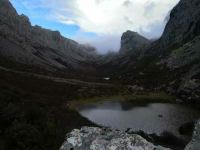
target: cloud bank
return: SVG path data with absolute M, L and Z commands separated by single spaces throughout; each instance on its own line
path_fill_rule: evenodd
M 76 25 L 80 27 L 80 31 L 77 31 L 77 35 L 73 38 L 81 42 L 86 42 L 90 43 L 95 46 L 100 50 L 104 52 L 104 51 L 114 49 L 114 50 L 119 49 L 119 41 L 121 34 L 127 30 L 135 31 L 149 38 L 154 38 L 159 37 L 162 33 L 166 22 L 165 18 L 169 13 L 172 8 L 177 4 L 179 0 L 56 0 L 37 0 L 33 1 L 25 0 L 20 0 L 23 5 L 27 5 L 27 7 L 39 7 L 42 9 L 48 9 L 48 13 L 44 15 L 46 19 L 50 19 L 63 24 L 70 25 Z M 84 36 L 84 33 L 91 32 L 96 34 L 96 37 Z M 82 34 L 80 37 L 80 33 Z M 118 42 L 118 44 L 115 43 Z

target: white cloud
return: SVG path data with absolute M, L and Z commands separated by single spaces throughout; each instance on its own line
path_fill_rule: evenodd
M 177 4 L 179 0 L 56 0 L 36 0 L 39 2 L 38 6 L 47 8 L 50 10 L 47 17 L 55 21 L 65 24 L 73 24 L 79 26 L 83 34 L 80 39 L 80 35 L 75 38 L 79 41 L 88 41 L 94 45 L 102 45 L 105 40 L 106 39 L 113 43 L 113 44 L 108 44 L 107 49 L 114 49 L 119 48 L 119 44 L 114 44 L 115 42 L 119 42 L 121 34 L 127 30 L 132 30 L 138 32 L 143 35 L 149 38 L 154 38 L 159 36 L 162 34 L 166 21 L 165 19 L 171 9 Z M 97 34 L 97 39 L 88 39 L 85 37 L 83 32 L 93 32 Z M 30 1 L 26 0 L 20 0 L 25 1 L 31 3 Z M 87 40 L 83 40 L 84 37 Z M 113 40 L 109 39 L 113 37 Z M 102 44 L 96 44 L 101 42 Z
M 71 7 L 70 11 L 71 15 L 70 17 L 67 13 L 61 15 L 64 15 L 66 20 L 71 20 L 81 27 L 81 29 L 87 32 L 94 32 L 99 34 L 103 34 L 118 35 L 127 30 L 131 30 L 139 32 L 142 30 L 145 32 L 151 32 L 152 26 L 155 22 L 159 24 L 163 29 L 165 24 L 164 19 L 168 13 L 172 8 L 180 0 L 164 0 L 166 1 L 160 0 L 73 0 L 73 2 L 69 1 L 63 1 L 59 7 L 58 6 L 59 10 L 69 8 L 70 3 Z M 57 16 L 56 20 L 62 22 L 64 21 Z M 159 36 L 162 31 L 156 34 L 159 34 L 153 36 Z
M 50 9 L 50 13 L 48 15 L 53 19 L 59 22 L 68 24 L 69 22 L 74 24 L 75 22 L 83 30 L 87 32 L 93 32 L 101 34 L 120 34 L 127 30 L 133 30 L 139 32 L 141 29 L 145 31 L 151 31 L 151 25 L 156 22 L 162 26 L 166 25 L 163 23 L 164 19 L 171 9 L 177 4 L 179 0 L 164 0 L 166 1 L 160 0 L 72 0 L 74 1 L 68 0 L 37 0 L 38 4 L 38 7 L 45 7 Z M 23 4 L 28 6 L 37 7 L 33 1 L 21 0 Z
M 89 39 L 91 43 L 99 49 L 104 52 L 107 50 L 113 49 L 118 50 L 120 46 L 120 37 L 123 32 L 127 30 L 132 30 L 138 32 L 143 35 L 149 38 L 155 38 L 159 37 L 162 33 L 166 23 L 165 19 L 171 9 L 177 4 L 179 0 L 120 0 L 75 0 L 74 4 L 75 8 L 73 11 L 75 15 L 73 19 L 80 26 L 82 30 L 96 33 L 100 36 L 94 39 Z
M 103 34 L 97 35 L 92 38 L 89 36 L 87 36 L 82 32 L 81 31 L 76 35 L 74 40 L 78 41 L 83 44 L 89 44 L 97 48 L 98 51 L 103 54 L 108 52 L 109 51 L 118 51 L 120 47 L 120 36 L 116 35 L 111 35 Z

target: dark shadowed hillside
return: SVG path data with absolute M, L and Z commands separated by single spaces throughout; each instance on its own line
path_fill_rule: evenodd
M 82 45 L 72 40 L 68 39 L 64 37 L 57 31 L 52 31 L 42 28 L 38 26 L 32 26 L 28 18 L 24 15 L 18 15 L 16 11 L 8 0 L 1 0 L 0 3 L 0 54 L 6 58 L 16 61 L 16 62 L 32 66 L 41 67 L 48 70 L 63 70 L 72 72 L 76 72 L 78 70 L 84 72 L 86 66 L 88 70 L 93 72 L 94 68 L 91 64 L 95 61 L 96 53 L 94 48 L 86 45 Z

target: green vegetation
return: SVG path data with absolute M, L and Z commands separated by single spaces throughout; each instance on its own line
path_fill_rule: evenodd
M 153 92 L 155 93 L 149 92 L 142 92 L 144 93 L 132 94 L 129 95 L 125 94 L 108 97 L 97 97 L 86 99 L 82 99 L 70 101 L 68 107 L 73 110 L 74 110 L 78 107 L 83 105 L 86 104 L 100 103 L 108 101 L 124 101 L 133 103 L 138 104 L 156 103 L 174 103 L 175 101 L 175 97 L 165 94 L 167 93 L 161 92 Z
M 124 96 L 125 101 L 128 101 L 136 103 L 171 103 L 175 102 L 175 98 L 172 96 L 165 94 L 167 93 L 161 92 L 148 92 L 150 93 L 145 93 L 136 95 L 132 95 Z

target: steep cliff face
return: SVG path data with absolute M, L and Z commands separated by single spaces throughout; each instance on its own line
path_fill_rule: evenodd
M 151 44 L 150 40 L 149 40 L 135 32 L 131 31 L 128 31 L 124 33 L 123 34 L 121 38 L 121 44 L 120 53 L 122 54 L 130 52 L 133 53 L 139 53 L 139 51 L 145 48 Z
M 125 32 L 124 32 L 121 38 L 121 47 L 118 53 L 114 53 L 106 54 L 108 55 L 101 57 L 104 59 L 101 59 L 100 64 L 101 64 L 98 70 L 101 70 L 101 74 L 102 74 L 105 76 L 112 76 L 113 78 L 117 78 L 117 80 L 125 78 L 129 79 L 130 76 L 127 78 L 127 75 L 132 75 L 128 73 L 129 71 L 131 72 L 134 66 L 133 66 L 138 59 L 140 58 L 141 54 L 143 54 L 145 49 L 147 49 L 150 45 L 152 41 L 135 32 L 131 31 L 127 31 Z
M 9 57 L 11 59 L 23 63 L 33 65 L 37 65 L 48 68 L 58 68 L 68 70 L 84 70 L 84 65 L 87 65 L 96 58 L 96 54 L 95 49 L 89 46 L 79 44 L 72 40 L 62 37 L 58 31 L 52 31 L 42 28 L 38 26 L 32 26 L 28 18 L 24 15 L 18 15 L 16 11 L 8 0 L 1 0 L 0 3 L 0 52 L 1 56 Z
M 171 11 L 170 18 L 169 22 L 167 24 L 163 34 L 159 41 L 159 44 L 163 50 L 164 49 L 171 48 L 175 46 L 180 46 L 189 41 L 195 37 L 200 34 L 200 8 L 200 1 L 198 0 L 190 0 L 192 1 L 185 0 L 181 0 L 175 8 Z
M 159 47 L 162 57 L 159 61 L 168 68 L 171 72 L 176 73 L 178 78 L 174 79 L 179 85 L 174 86 L 174 90 L 168 90 L 171 92 L 176 91 L 182 99 L 190 101 L 193 100 L 199 100 L 200 96 L 200 65 L 200 34 L 200 0 L 193 0 L 189 1 L 185 0 L 181 0 L 178 4 L 172 11 L 170 15 L 170 19 L 166 26 L 165 30 L 162 36 L 158 42 Z

